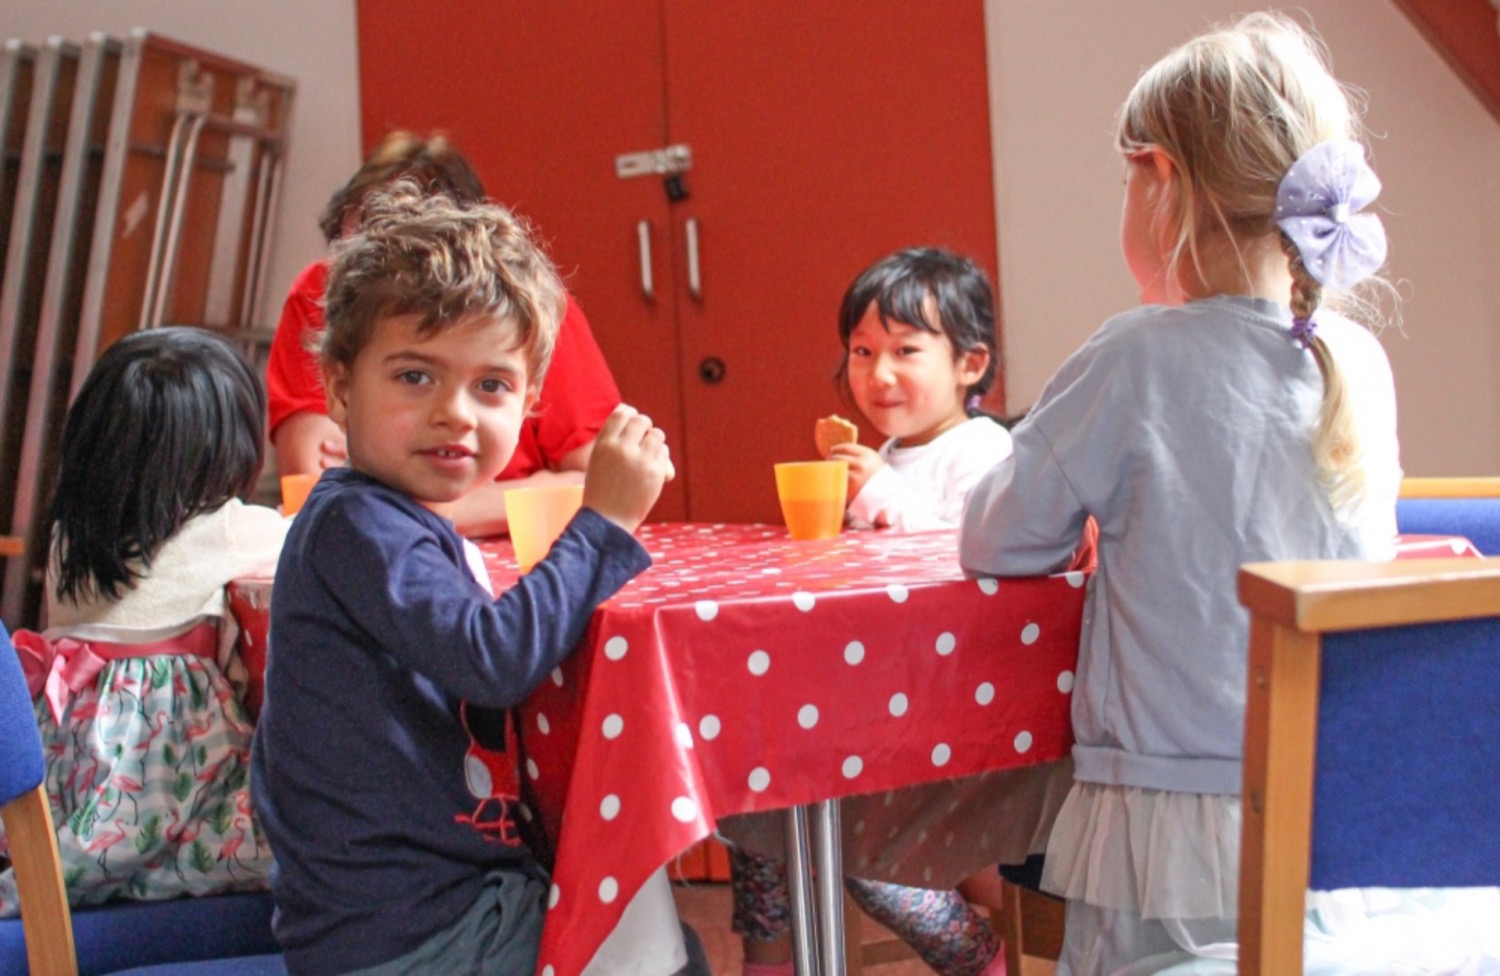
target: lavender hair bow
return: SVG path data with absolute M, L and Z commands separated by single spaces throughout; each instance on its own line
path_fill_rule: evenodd
M 1281 180 L 1277 195 L 1276 224 L 1296 245 L 1308 272 L 1325 287 L 1346 290 L 1376 271 L 1385 261 L 1388 247 L 1385 232 L 1378 215 L 1360 212 L 1377 198 L 1381 189 L 1380 181 L 1365 161 L 1363 146 L 1355 141 L 1344 140 L 1321 143 L 1300 157 Z

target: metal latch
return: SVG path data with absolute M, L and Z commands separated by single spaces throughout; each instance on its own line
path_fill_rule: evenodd
M 692 150 L 687 144 L 677 144 L 658 149 L 624 154 L 615 157 L 616 177 L 623 179 L 650 175 L 667 176 L 677 175 L 690 170 L 692 163 Z

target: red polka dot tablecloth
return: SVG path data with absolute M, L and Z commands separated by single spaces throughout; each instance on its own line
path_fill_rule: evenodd
M 955 533 L 847 532 L 831 541 L 793 542 L 779 525 L 644 525 L 638 534 L 654 565 L 596 611 L 581 647 L 533 695 L 517 714 L 527 780 L 537 816 L 555 845 L 555 865 L 538 971 L 541 976 L 571 976 L 582 972 L 640 886 L 655 870 L 714 830 L 719 819 L 843 797 L 859 797 L 844 825 L 846 838 L 864 835 L 864 850 L 845 867 L 883 877 L 912 879 L 919 845 L 985 847 L 903 808 L 924 794 L 901 788 L 971 777 L 942 802 L 982 802 L 989 794 L 971 783 L 981 775 L 1026 777 L 1023 769 L 1062 758 L 1071 744 L 1069 701 L 1086 589 L 1083 572 L 1033 579 L 965 579 L 957 563 Z M 265 652 L 270 580 L 232 583 L 231 595 L 253 679 Z M 507 539 L 479 543 L 497 593 L 518 577 Z M 899 813 L 912 829 L 875 836 L 877 808 Z
M 1083 573 L 1019 580 L 965 579 L 957 563 L 955 533 L 850 532 L 828 541 L 796 542 L 775 526 L 667 524 L 644 526 L 639 534 L 655 564 L 596 612 L 584 644 L 521 708 L 525 766 L 543 822 L 558 846 L 539 969 L 542 976 L 568 976 L 582 971 L 642 882 L 656 869 L 712 831 L 719 818 L 1047 762 L 1065 755 L 1071 743 L 1069 704 L 1085 590 Z M 516 578 L 509 545 L 499 540 L 481 544 L 497 591 Z

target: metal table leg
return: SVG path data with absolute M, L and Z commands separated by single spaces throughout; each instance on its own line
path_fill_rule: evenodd
M 812 823 L 816 903 L 823 972 L 827 974 L 843 974 L 846 970 L 843 904 L 843 872 L 841 858 L 840 804 L 837 799 L 812 803 Z
M 821 976 L 816 943 L 816 908 L 813 897 L 812 862 L 809 828 L 809 807 L 799 806 L 786 810 L 787 875 L 791 901 L 793 956 L 797 976 Z

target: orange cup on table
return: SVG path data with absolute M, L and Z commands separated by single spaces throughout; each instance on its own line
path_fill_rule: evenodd
M 581 506 L 583 494 L 583 484 L 538 486 L 505 490 L 504 499 L 510 536 L 521 573 L 527 572 L 548 553 L 552 545 Z
M 800 540 L 824 539 L 838 536 L 843 526 L 847 493 L 848 463 L 844 459 L 778 463 L 774 465 L 777 489 L 784 520 L 792 538 Z
M 313 487 L 320 478 L 320 473 L 282 475 L 280 481 L 282 500 L 282 514 L 288 517 L 294 515 L 300 510 Z

